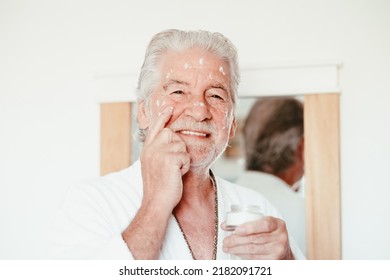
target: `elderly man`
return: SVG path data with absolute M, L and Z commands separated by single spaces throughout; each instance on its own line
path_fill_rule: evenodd
M 211 164 L 225 149 L 236 128 L 234 113 L 239 77 L 236 49 L 230 41 L 221 34 L 202 31 L 191 31 L 167 30 L 154 36 L 148 47 L 139 78 L 138 123 L 144 143 L 139 160 L 126 169 L 83 184 L 71 190 L 64 204 L 60 219 L 56 250 L 56 255 L 61 258 L 138 259 L 284 259 L 303 258 L 302 254 L 288 235 L 285 223 L 279 218 L 276 210 L 257 193 L 230 183 L 214 175 L 210 169 Z M 226 231 L 225 221 L 226 213 L 232 204 L 259 205 L 265 216 L 255 221 L 244 223 L 232 232 Z

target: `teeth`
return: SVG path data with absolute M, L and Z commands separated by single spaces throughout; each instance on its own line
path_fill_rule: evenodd
M 191 131 L 180 131 L 181 134 L 192 135 L 197 136 L 206 137 L 207 135 L 203 133 Z

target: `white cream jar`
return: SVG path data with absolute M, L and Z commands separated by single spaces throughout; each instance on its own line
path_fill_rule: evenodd
M 263 213 L 261 211 L 260 207 L 256 205 L 239 205 L 233 204 L 235 205 L 231 205 L 231 210 L 227 213 L 226 222 L 226 226 L 228 231 L 234 231 L 237 226 L 246 222 L 253 221 L 263 217 Z

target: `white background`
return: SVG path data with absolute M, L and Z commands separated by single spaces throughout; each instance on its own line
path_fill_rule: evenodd
M 135 73 L 140 68 L 146 45 L 153 34 L 167 28 L 194 29 L 206 29 L 223 33 L 237 45 L 242 65 L 248 64 L 336 59 L 342 61 L 341 128 L 342 249 L 344 259 L 390 259 L 390 123 L 390 0 L 333 0 L 323 1 L 259 0 L 127 1 L 113 0 L 109 1 L 87 0 L 54 1 L 0 0 L 0 259 L 45 259 L 50 238 L 51 221 L 66 189 L 75 182 L 85 178 L 99 176 L 99 106 L 95 74 L 113 71 Z

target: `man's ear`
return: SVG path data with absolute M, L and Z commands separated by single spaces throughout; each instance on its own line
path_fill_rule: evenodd
M 149 125 L 148 118 L 146 113 L 145 102 L 143 101 L 139 101 L 137 104 L 137 115 L 138 125 L 140 129 L 147 129 Z
M 234 137 L 237 126 L 236 118 L 234 117 L 233 116 L 233 120 L 229 135 L 229 139 L 232 139 Z

